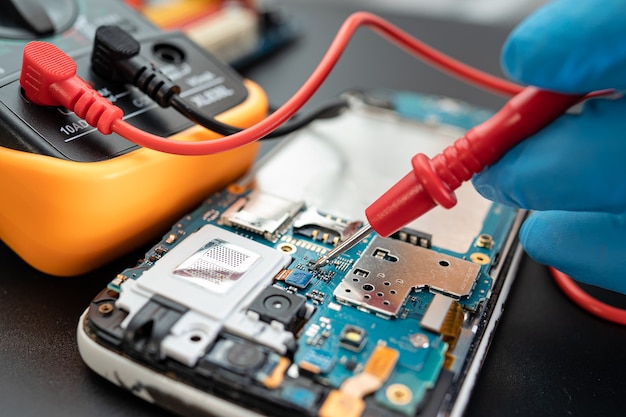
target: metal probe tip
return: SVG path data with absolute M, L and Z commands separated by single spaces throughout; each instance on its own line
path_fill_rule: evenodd
M 362 228 L 355 233 L 347 239 L 331 250 L 327 253 L 322 256 L 317 260 L 313 266 L 314 269 L 318 269 L 326 265 L 331 261 L 339 256 L 343 253 L 350 249 L 362 240 L 373 231 L 372 227 L 367 223 L 365 223 Z

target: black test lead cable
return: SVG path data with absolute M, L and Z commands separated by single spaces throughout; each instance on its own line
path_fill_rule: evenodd
M 350 105 L 347 98 L 342 97 L 338 97 L 323 104 L 309 113 L 302 115 L 298 114 L 288 122 L 262 138 L 261 140 L 276 138 L 284 136 L 306 126 L 315 120 L 332 118 L 337 116 Z M 206 115 L 202 112 L 194 105 L 190 103 L 179 95 L 174 95 L 171 99 L 170 106 L 190 120 L 208 129 L 225 136 L 240 132 L 242 129 L 226 124 Z
M 171 107 L 193 122 L 219 134 L 228 136 L 244 130 L 237 127 L 223 123 L 205 113 L 192 103 L 180 96 L 180 87 L 172 82 L 155 67 L 150 61 L 139 55 L 141 45 L 134 37 L 118 26 L 111 25 L 99 27 L 96 32 L 91 60 L 93 70 L 98 75 L 111 81 L 130 83 L 146 94 L 162 107 Z M 262 138 L 269 139 L 281 137 L 293 132 L 309 124 L 315 120 L 336 117 L 349 106 L 349 100 L 343 96 L 327 102 L 305 115 L 296 115 L 293 119 Z

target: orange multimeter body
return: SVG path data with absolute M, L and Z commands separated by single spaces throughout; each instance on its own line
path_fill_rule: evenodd
M 158 236 L 174 221 L 213 191 L 233 181 L 247 170 L 255 158 L 259 144 L 255 143 L 220 154 L 204 156 L 178 156 L 141 148 L 109 160 L 97 162 L 77 162 L 0 147 L 0 185 L 4 202 L 0 210 L 0 238 L 29 264 L 48 274 L 64 276 L 76 275 L 90 271 Z M 219 120 L 238 126 L 249 126 L 262 119 L 266 113 L 266 98 L 258 86 L 248 82 L 250 94 L 246 102 L 224 113 Z M 200 127 L 193 127 L 171 137 L 182 140 L 205 140 L 212 135 Z
M 50 275 L 71 276 L 88 272 L 161 235 L 179 218 L 212 192 L 234 181 L 248 169 L 256 157 L 258 144 L 254 143 L 219 154 L 204 156 L 183 156 L 167 154 L 139 147 L 114 134 L 105 137 L 66 109 L 40 107 L 30 103 L 19 93 L 19 61 L 2 55 L 0 49 L 0 67 L 8 76 L 1 77 L 0 94 L 0 189 L 2 193 L 0 208 L 0 239 L 32 266 Z M 142 51 L 175 82 L 181 85 L 181 94 L 221 121 L 242 128 L 255 124 L 266 116 L 268 106 L 265 94 L 258 85 L 239 76 L 181 34 L 164 33 L 146 22 L 135 13 L 115 2 L 105 4 L 83 0 L 96 6 L 80 10 L 82 21 L 110 21 L 123 14 L 123 23 L 135 31 L 142 44 Z M 162 109 L 133 87 L 109 83 L 91 72 L 88 34 L 78 38 L 76 27 L 49 39 L 77 61 L 79 75 L 123 109 L 128 122 L 152 133 L 182 141 L 210 140 L 219 136 L 190 122 L 171 109 Z M 0 47 L 5 46 L 17 55 L 19 43 L 0 39 Z

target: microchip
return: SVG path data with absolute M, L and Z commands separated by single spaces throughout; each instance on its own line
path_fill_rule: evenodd
M 367 334 L 365 330 L 359 327 L 352 325 L 346 325 L 343 329 L 340 336 L 340 345 L 345 348 L 356 352 L 361 351 L 365 344 L 367 338 Z
M 345 363 L 344 365 L 347 370 L 350 371 L 354 371 L 356 368 L 358 364 L 358 362 L 353 359 L 348 359 Z
M 259 191 L 254 191 L 248 195 L 240 198 L 225 211 L 220 218 L 220 224 L 246 230 L 262 236 L 270 241 L 275 242 L 279 236 L 281 232 L 285 230 L 288 225 L 301 209 L 305 203 L 298 201 L 292 201 L 279 196 Z
M 294 286 L 298 288 L 306 288 L 312 279 L 313 278 L 313 274 L 303 271 L 298 270 L 294 270 L 286 277 L 285 282 L 286 284 Z
M 319 349 L 309 349 L 304 355 L 300 361 L 299 364 L 300 369 L 316 374 L 321 373 L 326 373 L 332 370 L 334 366 L 336 357 L 332 353 Z
M 126 296 L 136 290 L 142 294 L 159 294 L 180 303 L 185 306 L 220 321 L 226 319 L 247 295 L 261 293 L 263 288 L 271 283 L 273 277 L 286 265 L 291 261 L 290 257 L 266 246 L 212 225 L 206 225 L 190 235 L 177 246 L 171 250 L 137 280 L 126 280 L 126 290 L 122 298 L 126 300 Z M 135 304 L 135 298 L 128 298 L 128 302 Z

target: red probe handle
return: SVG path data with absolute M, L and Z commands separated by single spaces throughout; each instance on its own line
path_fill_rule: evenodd
M 528 87 L 511 99 L 491 118 L 473 128 L 431 160 L 424 154 L 417 154 L 412 159 L 413 171 L 409 173 L 366 209 L 366 216 L 373 229 L 380 235 L 386 237 L 438 205 L 449 209 L 456 204 L 455 190 L 462 184 L 485 167 L 494 163 L 515 145 L 538 131 L 550 123 L 583 98 L 583 95 L 569 95 L 542 90 L 535 87 Z

